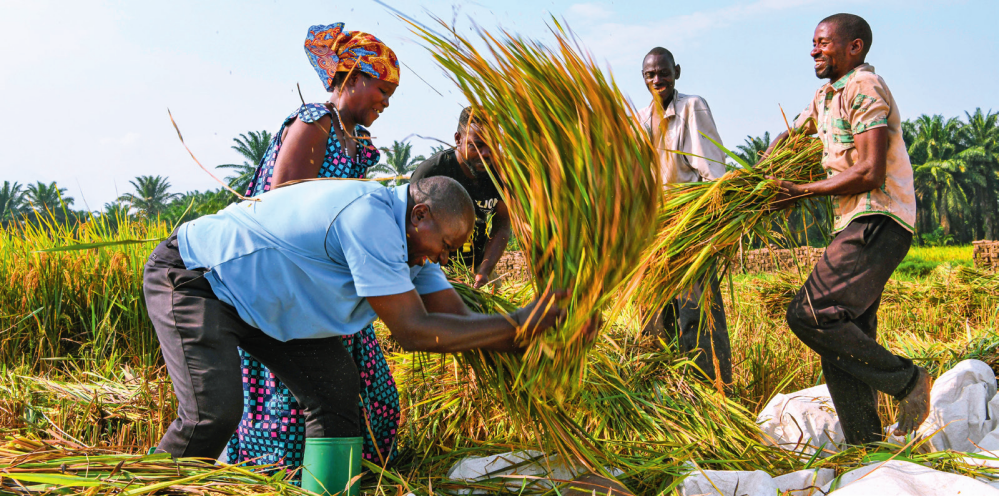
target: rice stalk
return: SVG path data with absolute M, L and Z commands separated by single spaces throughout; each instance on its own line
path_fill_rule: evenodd
M 64 442 L 56 443 L 24 437 L 13 437 L 0 446 L 0 494 L 26 495 L 49 494 L 85 494 L 89 495 L 109 493 L 131 496 L 159 493 L 203 495 L 300 494 L 313 494 L 299 488 L 282 478 L 283 470 L 276 476 L 266 472 L 271 466 L 246 467 L 225 465 L 216 466 L 210 461 L 190 458 L 172 460 L 169 454 L 139 455 L 124 455 L 109 449 L 95 449 Z
M 568 319 L 555 330 L 525 343 L 526 328 L 520 330 L 521 342 L 528 346 L 521 357 L 485 354 L 465 356 L 505 395 L 523 391 L 560 401 L 570 396 L 583 385 L 587 344 L 582 332 L 586 323 L 603 312 L 611 320 L 621 311 L 635 285 L 659 199 L 660 184 L 651 143 L 616 84 L 570 41 L 556 22 L 554 48 L 506 33 L 499 37 L 480 30 L 483 52 L 455 32 L 451 41 L 412 23 L 413 29 L 477 111 L 483 137 L 497 157 L 488 168 L 510 210 L 513 229 L 524 250 L 537 295 L 551 288 L 568 289 Z
M 635 300 L 650 308 L 660 308 L 695 283 L 701 283 L 704 288 L 701 303 L 704 323 L 710 323 L 710 304 L 721 296 L 713 294 L 708 283 L 711 274 L 723 274 L 736 262 L 742 239 L 748 236 L 766 245 L 782 243 L 783 237 L 771 227 L 787 216 L 787 212 L 775 211 L 771 207 L 780 192 L 775 178 L 800 183 L 809 183 L 826 176 L 821 164 L 822 145 L 819 140 L 798 134 L 792 134 L 756 165 L 747 164 L 722 146 L 724 151 L 741 165 L 714 181 L 671 185 L 665 191 L 658 217 L 656 235 L 648 253 L 647 267 L 643 281 L 635 295 Z
M 585 380 L 578 394 L 560 403 L 545 401 L 538 396 L 498 389 L 508 383 L 497 379 L 495 369 L 484 365 L 484 360 L 470 360 L 464 355 L 395 354 L 389 358 L 399 388 L 403 419 L 400 441 L 406 461 L 397 471 L 433 475 L 434 486 L 459 484 L 442 478 L 448 468 L 465 456 L 481 456 L 514 450 L 534 449 L 557 459 L 570 460 L 582 469 L 606 475 L 605 469 L 623 469 L 622 481 L 641 494 L 658 494 L 682 478 L 690 459 L 709 466 L 778 472 L 790 471 L 798 462 L 784 452 L 761 443 L 754 415 L 738 404 L 691 379 L 692 363 L 675 355 L 663 343 L 634 335 L 632 322 L 611 322 L 587 358 Z M 500 310 L 516 307 L 519 301 L 504 301 L 506 295 L 523 295 L 518 288 L 506 288 L 494 295 L 454 282 L 469 307 Z M 535 488 L 524 494 L 545 493 L 547 489 Z

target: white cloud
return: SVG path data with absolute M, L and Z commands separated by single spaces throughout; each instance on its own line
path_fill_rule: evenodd
M 592 20 L 605 19 L 613 15 L 613 11 L 609 10 L 607 7 L 600 3 L 594 2 L 589 2 L 587 3 L 580 3 L 571 5 L 568 10 L 569 14 L 581 17 L 585 19 Z

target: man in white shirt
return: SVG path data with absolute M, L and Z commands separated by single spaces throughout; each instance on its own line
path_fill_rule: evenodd
M 644 58 L 642 73 L 654 101 L 639 112 L 639 118 L 658 150 L 660 166 L 664 184 L 683 183 L 716 180 L 725 173 L 725 153 L 717 146 L 722 143 L 707 102 L 699 96 L 677 93 L 674 82 L 680 77 L 681 67 L 676 64 L 670 51 L 656 46 Z M 711 311 L 713 324 L 702 328 L 698 301 L 705 289 L 699 284 L 695 284 L 654 316 L 646 328 L 646 333 L 663 334 L 670 339 L 675 339 L 682 353 L 700 350 L 694 361 L 710 379 L 715 380 L 717 370 L 723 383 L 732 383 L 731 352 L 720 288 L 716 275 L 711 277 L 711 290 L 715 298 Z

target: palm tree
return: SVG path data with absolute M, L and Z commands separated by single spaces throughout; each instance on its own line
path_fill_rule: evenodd
M 130 182 L 136 190 L 136 194 L 128 193 L 121 196 L 118 201 L 126 202 L 132 208 L 137 210 L 148 219 L 156 218 L 166 207 L 170 200 L 179 195 L 175 193 L 167 193 L 171 185 L 164 176 L 139 176 Z
M 59 221 L 65 220 L 68 213 L 66 207 L 74 203 L 74 199 L 64 195 L 68 188 L 59 188 L 55 181 L 47 184 L 37 180 L 36 184 L 28 185 L 25 195 L 27 202 L 33 209 L 33 214 L 37 218 L 46 214 L 54 218 Z
M 964 162 L 957 155 L 958 138 L 962 124 L 956 117 L 945 121 L 942 115 L 929 116 L 923 114 L 914 123 L 913 143 L 909 147 L 909 154 L 914 163 L 914 178 L 917 199 L 921 208 L 917 209 L 917 224 L 920 232 L 932 232 L 934 216 L 945 235 L 952 235 L 968 212 L 969 208 L 967 195 L 961 186 L 962 175 L 967 172 Z
M 960 136 L 961 145 L 966 148 L 958 154 L 958 158 L 964 162 L 968 170 L 966 181 L 966 188 L 972 199 L 975 220 L 974 233 L 976 239 L 995 239 L 999 232 L 999 113 L 983 113 L 979 107 L 974 114 L 966 112 L 967 122 L 961 129 Z
M 767 150 L 771 141 L 769 132 L 767 130 L 762 137 L 757 137 L 747 136 L 744 145 L 738 145 L 736 148 L 740 151 L 732 151 L 735 155 L 739 156 L 742 160 L 751 165 L 755 165 L 760 159 L 762 153 Z
M 0 187 L 0 224 L 5 224 L 17 219 L 22 213 L 24 208 L 24 197 L 26 192 L 22 191 L 22 186 L 15 181 L 12 185 L 9 181 L 5 181 L 1 189 Z
M 242 134 L 238 137 L 233 139 L 237 144 L 230 147 L 245 158 L 243 164 L 224 164 L 215 167 L 235 170 L 235 174 L 225 178 L 231 188 L 239 192 L 245 192 L 257 168 L 262 163 L 273 136 L 268 131 L 264 130 L 259 132 L 250 131 L 246 134 Z
M 392 176 L 408 176 L 413 172 L 418 164 L 426 159 L 421 155 L 411 158 L 411 150 L 412 144 L 394 141 L 391 148 L 381 147 L 385 157 L 385 162 L 376 165 L 368 170 L 372 172 L 377 172 L 386 173 Z M 403 184 L 409 180 L 404 178 L 394 180 L 393 184 Z

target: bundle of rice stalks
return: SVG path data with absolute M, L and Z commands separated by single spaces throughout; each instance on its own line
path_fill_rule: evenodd
M 407 461 L 395 471 L 431 475 L 434 487 L 460 484 L 446 479 L 447 469 L 466 456 L 481 456 L 519 450 L 537 450 L 552 458 L 571 461 L 582 469 L 605 474 L 605 469 L 623 469 L 622 481 L 639 494 L 660 494 L 681 478 L 687 461 L 696 461 L 706 467 L 761 469 L 777 474 L 793 470 L 799 462 L 779 450 L 762 444 L 753 414 L 735 402 L 691 379 L 692 363 L 677 356 L 660 342 L 634 335 L 634 323 L 612 322 L 587 358 L 585 380 L 577 395 L 561 403 L 540 401 L 537 397 L 513 394 L 520 404 L 503 399 L 512 392 L 497 390 L 491 379 L 483 381 L 482 374 L 492 374 L 491 370 L 461 356 L 423 355 L 394 355 L 389 358 L 399 388 L 404 420 L 400 432 L 400 446 Z M 505 295 L 484 293 L 458 283 L 456 287 L 470 307 L 501 309 L 515 307 L 517 302 L 506 301 Z M 548 491 L 540 486 L 525 493 Z
M 69 443 L 52 443 L 16 436 L 0 446 L 0 494 L 26 495 L 47 494 L 114 494 L 135 495 L 161 493 L 198 495 L 311 494 L 287 482 L 280 476 L 266 475 L 269 466 L 247 468 L 225 465 L 217 466 L 207 461 L 196 459 L 171 459 L 169 453 L 142 456 L 117 454 L 113 451 L 83 447 Z
M 629 105 L 612 79 L 568 41 L 561 27 L 553 31 L 557 44 L 555 48 L 504 33 L 501 41 L 486 32 L 480 32 L 485 51 L 481 52 L 454 31 L 452 41 L 413 24 L 414 30 L 427 43 L 441 67 L 450 74 L 477 113 L 483 136 L 496 157 L 489 170 L 510 210 L 514 231 L 524 250 L 537 295 L 554 288 L 569 290 L 568 319 L 556 330 L 531 341 L 522 357 L 513 361 L 503 357 L 482 358 L 511 391 L 527 390 L 559 400 L 569 396 L 582 384 L 587 344 L 583 334 L 585 324 L 605 310 L 611 320 L 626 304 L 626 295 L 633 289 L 660 197 L 660 183 L 651 144 L 635 118 L 635 110 Z
M 741 240 L 747 237 L 761 241 L 764 245 L 779 244 L 781 235 L 771 229 L 774 223 L 786 218 L 788 211 L 774 211 L 770 208 L 780 192 L 775 178 L 800 183 L 814 182 L 826 176 L 821 164 L 822 146 L 819 140 L 802 135 L 791 135 L 756 165 L 746 163 L 728 150 L 722 149 L 741 165 L 715 181 L 672 185 L 666 191 L 659 213 L 656 237 L 648 254 L 649 260 L 644 279 L 636 294 L 637 302 L 657 309 L 696 282 L 704 285 L 701 306 L 703 312 L 709 309 L 709 304 L 721 295 L 713 295 L 707 282 L 712 274 L 725 272 L 736 260 Z M 705 312 L 705 321 L 710 320 L 710 312 Z

